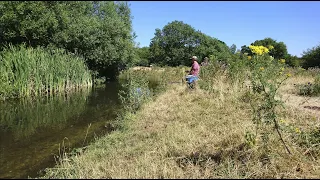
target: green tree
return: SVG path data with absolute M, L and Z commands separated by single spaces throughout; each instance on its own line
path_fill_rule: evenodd
M 275 58 L 276 59 L 280 59 L 285 58 L 288 53 L 287 48 L 287 46 L 283 43 L 285 42 L 278 42 L 275 40 L 271 38 L 266 38 L 262 40 L 257 40 L 253 43 L 250 45 L 259 46 L 263 46 L 268 48 L 269 46 L 273 46 L 273 49 L 270 49 L 270 50 L 269 54 Z
M 185 59 L 190 58 L 195 47 L 197 43 L 196 40 L 196 32 L 194 28 L 189 25 L 184 23 L 181 21 L 174 21 L 164 26 L 162 30 L 156 29 L 155 37 L 151 40 L 150 49 L 153 57 L 156 58 L 152 61 L 156 63 L 171 65 L 176 66 L 181 64 L 185 64 Z
M 236 52 L 237 47 L 236 46 L 235 44 L 232 44 L 229 49 L 231 50 L 229 51 L 233 54 L 237 53 Z
M 291 54 L 287 54 L 284 58 L 286 60 L 286 64 L 290 65 L 288 66 L 297 67 L 301 66 L 303 65 L 302 61 L 303 63 L 302 59 L 296 56 L 292 56 Z
M 55 16 L 55 12 L 56 8 L 60 2 L 56 2 L 26 1 L 21 2 L 17 1 L 2 1 L 0 4 L 0 37 L 2 48 L 4 44 L 10 43 L 14 45 L 23 43 L 24 41 L 28 46 L 47 45 L 52 41 L 54 33 L 58 30 L 59 26 L 59 22 Z
M 155 28 L 154 38 L 152 38 L 149 46 L 150 58 L 150 63 L 162 65 L 164 61 L 163 59 L 165 55 L 165 52 L 163 47 L 164 45 L 165 44 L 161 42 L 162 40 L 161 30 L 157 28 L 156 30 Z
M 231 55 L 229 47 L 224 42 L 217 39 L 209 36 L 202 33 L 198 33 L 199 44 L 195 47 L 194 55 L 195 53 L 201 59 L 202 59 L 206 56 L 211 56 L 211 61 L 221 61 L 225 62 L 230 61 L 232 56 Z M 191 62 L 189 61 L 188 61 L 189 63 Z
M 303 66 L 304 68 L 315 67 L 320 67 L 320 45 L 316 46 L 311 49 L 307 49 L 309 50 L 303 52 L 301 60 L 302 59 L 304 61 Z
M 252 53 L 249 47 L 245 45 L 241 46 L 241 51 L 240 49 L 241 54 L 243 54 L 247 53 L 248 55 L 252 55 Z
M 150 55 L 149 47 L 143 47 L 141 48 L 137 47 L 136 50 L 136 54 L 137 62 L 135 64 L 139 66 L 147 66 L 149 65 L 149 61 Z
M 155 31 L 155 36 L 151 39 L 150 48 L 150 59 L 151 63 L 174 66 L 183 65 L 190 65 L 191 61 L 188 59 L 195 54 L 200 60 L 206 56 L 214 55 L 220 58 L 222 53 L 230 53 L 228 46 L 223 42 L 217 39 L 211 37 L 200 32 L 201 31 L 196 31 L 193 27 L 180 21 L 174 21 L 169 23 L 161 30 L 157 28 Z

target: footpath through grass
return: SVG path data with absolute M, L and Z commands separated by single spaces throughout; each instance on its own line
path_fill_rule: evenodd
M 85 151 L 73 156 L 67 156 L 61 157 L 60 164 L 53 168 L 47 169 L 44 178 L 314 178 L 320 176 L 319 161 L 319 148 L 315 149 L 316 143 L 311 146 L 304 143 L 302 136 L 307 137 L 309 131 L 316 127 L 317 122 L 311 114 L 291 108 L 278 109 L 279 116 L 283 118 L 282 135 L 284 140 L 291 151 L 291 155 L 286 152 L 276 133 L 270 135 L 267 144 L 257 141 L 255 146 L 249 146 L 245 137 L 247 131 L 255 132 L 255 126 L 252 122 L 252 110 L 244 98 L 246 90 L 236 83 L 231 85 L 223 73 L 212 79 L 213 93 L 199 88 L 194 91 L 188 91 L 185 86 L 178 84 L 168 85 L 167 90 L 159 94 L 156 99 L 143 104 L 136 114 L 128 113 L 124 116 L 122 127 L 108 135 L 99 139 L 88 147 Z M 289 128 L 290 124 L 294 127 L 298 127 L 300 132 L 295 134 L 284 128 Z

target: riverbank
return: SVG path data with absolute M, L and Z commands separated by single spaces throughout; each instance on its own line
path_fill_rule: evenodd
M 235 84 L 231 85 L 223 74 L 216 77 L 213 83 L 215 87 L 214 94 L 199 88 L 194 91 L 187 90 L 185 86 L 174 84 L 168 85 L 167 90 L 159 94 L 154 101 L 150 101 L 142 105 L 136 114 L 128 113 L 123 117 L 122 128 L 114 131 L 109 135 L 96 140 L 93 144 L 87 147 L 85 151 L 73 156 L 63 156 L 59 165 L 54 168 L 48 169 L 44 178 L 314 178 L 320 176 L 317 155 L 317 149 L 307 148 L 297 142 L 296 135 L 288 131 L 283 130 L 283 138 L 291 151 L 291 155 L 286 152 L 276 133 L 269 135 L 268 154 L 261 142 L 257 142 L 257 146 L 249 147 L 246 142 L 246 131 L 255 131 L 255 126 L 252 122 L 252 111 L 249 104 L 242 98 L 246 90 Z M 308 112 L 287 105 L 287 109 L 279 109 L 279 116 L 287 126 L 291 125 L 305 132 L 315 127 L 320 118 Z

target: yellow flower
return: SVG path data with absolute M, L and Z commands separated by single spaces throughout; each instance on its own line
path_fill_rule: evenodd
M 288 72 L 287 77 L 290 77 L 292 75 L 289 73 Z
M 263 46 L 256 46 L 250 45 L 249 47 L 252 52 L 258 55 L 261 55 L 269 52 L 268 48 L 267 48 Z
M 249 61 L 250 60 L 253 58 L 250 56 L 247 57 Z
M 295 132 L 300 133 L 301 133 L 301 132 L 299 128 L 295 128 Z
M 282 123 L 284 123 L 286 122 L 282 119 L 281 118 L 280 123 L 284 124 Z
M 283 72 L 279 72 L 280 76 Z
M 264 67 L 260 67 L 260 70 L 263 71 L 264 69 Z

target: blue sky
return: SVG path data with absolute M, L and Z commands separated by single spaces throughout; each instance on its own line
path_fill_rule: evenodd
M 312 1 L 307 2 L 299 1 L 283 2 L 269 1 L 252 2 L 246 1 L 189 1 L 130 1 L 130 6 L 133 18 L 133 28 L 138 36 L 135 41 L 140 43 L 140 47 L 149 46 L 150 39 L 154 37 L 155 29 L 158 28 L 162 29 L 167 24 L 175 20 L 182 21 L 188 24 L 206 34 L 223 41 L 229 46 L 235 44 L 239 50 L 242 45 L 249 45 L 256 40 L 260 40 L 269 37 L 285 43 L 290 54 L 300 57 L 302 52 L 317 45 L 320 45 L 320 2 Z

